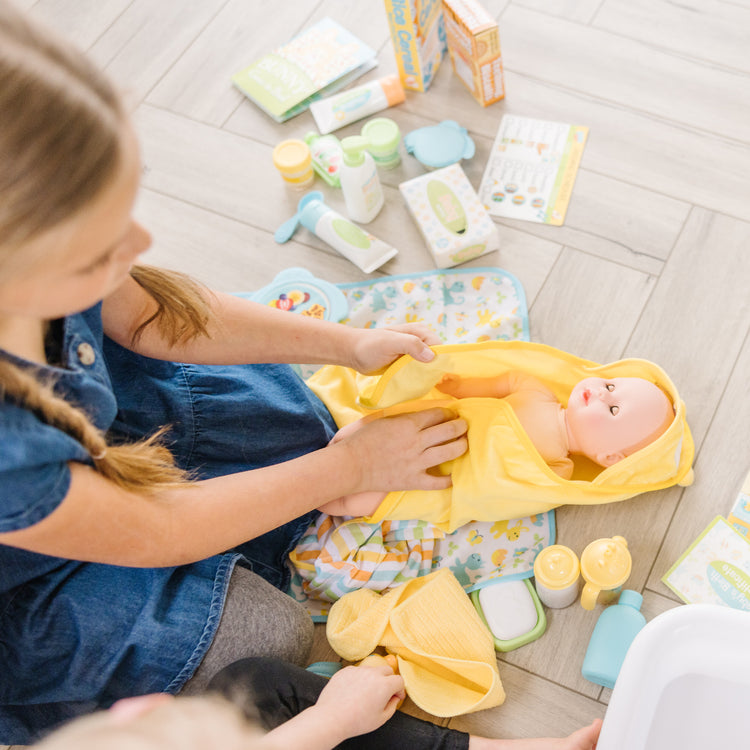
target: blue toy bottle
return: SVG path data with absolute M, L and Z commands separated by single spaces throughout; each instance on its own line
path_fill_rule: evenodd
M 641 594 L 635 591 L 626 589 L 621 592 L 618 603 L 605 609 L 600 616 L 591 637 L 582 668 L 582 675 L 589 681 L 608 688 L 613 688 L 629 647 L 637 634 L 645 625 L 646 621 L 640 609 L 643 600 Z

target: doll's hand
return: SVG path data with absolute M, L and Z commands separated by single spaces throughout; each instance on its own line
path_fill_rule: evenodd
M 340 465 L 349 467 L 353 471 L 351 493 L 375 490 L 381 491 L 419 489 L 427 490 L 444 489 L 451 486 L 450 476 L 431 474 L 428 470 L 462 455 L 468 447 L 466 436 L 467 424 L 450 411 L 442 408 L 432 408 L 422 411 L 380 418 L 360 423 L 360 427 L 331 445 L 331 449 L 338 449 L 345 452 Z
M 362 329 L 353 347 L 350 366 L 363 374 L 370 374 L 389 365 L 400 356 L 407 354 L 422 362 L 430 362 L 435 356 L 429 347 L 440 343 L 440 339 L 427 325 L 415 323 L 376 329 Z
M 329 515 L 336 516 L 366 517 L 373 515 L 388 493 L 377 491 L 370 492 L 362 492 L 353 494 L 330 501 L 317 508 L 320 511 Z
M 379 666 L 352 666 L 344 668 L 333 675 L 321 693 L 313 709 L 339 728 L 342 740 L 373 731 L 387 721 L 394 713 L 398 704 L 405 696 L 403 679 L 394 673 L 388 665 L 384 664 Z
M 461 388 L 462 382 L 460 376 L 453 374 L 445 374 L 441 381 L 436 384 L 435 388 L 440 391 L 449 395 L 459 398 L 461 397 Z

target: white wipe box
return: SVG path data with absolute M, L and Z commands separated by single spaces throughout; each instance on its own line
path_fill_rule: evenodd
M 452 267 L 498 249 L 499 241 L 496 227 L 478 197 L 461 167 L 457 163 L 434 171 L 400 184 L 399 188 L 439 268 Z

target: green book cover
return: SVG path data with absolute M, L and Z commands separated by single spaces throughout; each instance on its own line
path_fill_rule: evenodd
M 330 18 L 324 18 L 295 37 L 288 43 L 268 54 L 234 75 L 231 80 L 235 86 L 277 121 L 283 121 L 306 109 L 313 100 L 339 89 L 377 64 L 376 53 L 355 36 Z

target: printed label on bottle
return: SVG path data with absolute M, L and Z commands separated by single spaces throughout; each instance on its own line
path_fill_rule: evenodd
M 364 184 L 362 189 L 364 195 L 366 210 L 369 211 L 375 206 L 380 198 L 381 191 L 379 179 L 376 168 Z

